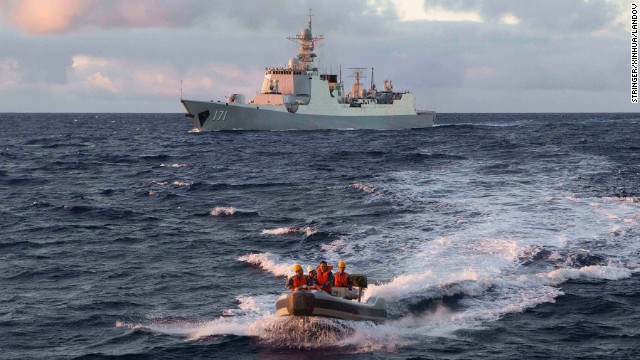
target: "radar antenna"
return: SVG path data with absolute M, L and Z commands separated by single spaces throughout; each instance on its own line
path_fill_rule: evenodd
M 303 30 L 301 34 L 287 37 L 288 39 L 297 43 L 301 45 L 299 55 L 298 53 L 298 58 L 304 66 L 304 69 L 307 70 L 317 71 L 317 68 L 313 68 L 313 59 L 318 56 L 314 53 L 316 43 L 324 40 L 324 35 L 315 36 L 315 38 L 312 34 L 312 13 L 310 8 L 308 16 L 309 18 L 308 27 Z
M 365 93 L 360 80 L 362 78 L 366 78 L 366 76 L 363 76 L 364 72 L 368 68 L 347 68 L 353 71 L 353 77 L 355 77 L 355 82 L 352 86 L 350 96 L 352 99 L 363 98 L 365 97 Z

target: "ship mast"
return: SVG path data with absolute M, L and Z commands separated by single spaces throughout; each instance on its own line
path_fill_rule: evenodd
M 376 89 L 377 91 L 374 81 L 374 69 L 372 66 L 371 71 L 371 79 L 369 93 L 375 95 Z
M 324 40 L 324 35 L 315 36 L 315 38 L 312 34 L 312 14 L 310 9 L 308 16 L 309 17 L 308 28 L 304 29 L 301 34 L 287 37 L 287 39 L 291 40 L 301 45 L 299 54 L 297 56 L 300 61 L 304 70 L 318 71 L 313 65 L 313 58 L 317 57 L 314 52 L 315 46 L 317 42 Z
M 364 72 L 367 68 L 348 68 L 353 71 L 353 77 L 355 77 L 355 82 L 352 86 L 350 96 L 352 99 L 365 98 L 365 93 L 363 89 L 363 85 L 360 81 L 361 78 L 366 78 L 363 76 Z

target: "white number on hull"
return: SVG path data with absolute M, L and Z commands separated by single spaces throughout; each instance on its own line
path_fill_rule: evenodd
M 226 119 L 227 111 L 217 110 L 212 118 L 213 121 L 223 121 Z

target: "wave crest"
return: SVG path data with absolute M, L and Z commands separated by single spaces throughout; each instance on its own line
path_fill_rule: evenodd
M 362 183 L 353 183 L 349 185 L 348 184 L 348 188 L 357 189 L 369 194 L 374 193 L 376 190 L 376 188 L 371 186 L 366 185 Z
M 238 258 L 238 260 L 254 265 L 258 266 L 266 271 L 271 273 L 277 276 L 287 276 L 291 274 L 290 270 L 293 265 L 293 261 L 289 264 L 282 264 L 279 256 L 267 252 L 265 253 L 254 253 L 247 255 L 242 256 Z
M 215 207 L 210 210 L 210 215 L 215 217 L 230 216 L 234 215 L 235 214 L 237 210 L 235 208 L 231 207 Z
M 311 236 L 317 233 L 317 230 L 310 227 L 297 228 L 295 227 L 279 227 L 281 228 L 269 229 L 263 229 L 261 234 L 268 235 L 274 235 L 278 236 L 291 234 L 302 233 L 306 234 L 306 236 Z

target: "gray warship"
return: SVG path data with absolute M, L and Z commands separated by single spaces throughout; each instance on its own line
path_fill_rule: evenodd
M 414 104 L 414 95 L 409 92 L 395 92 L 391 81 L 386 79 L 382 90 L 378 90 L 373 81 L 373 68 L 369 90 L 365 89 L 361 81 L 365 68 L 353 68 L 355 80 L 349 92 L 345 92 L 341 75 L 321 73 L 315 65 L 314 60 L 317 56 L 314 51 L 317 43 L 324 40 L 324 36 L 312 36 L 312 15 L 309 14 L 308 26 L 300 34 L 287 38 L 301 45 L 298 56 L 289 60 L 287 66 L 267 68 L 261 90 L 254 98 L 246 101 L 243 94 L 231 94 L 223 101 L 201 101 L 184 99 L 181 92 L 180 100 L 187 112 L 187 116 L 198 130 L 316 130 L 329 129 L 364 129 L 393 130 L 430 127 L 434 124 L 436 113 L 432 111 L 416 111 Z

